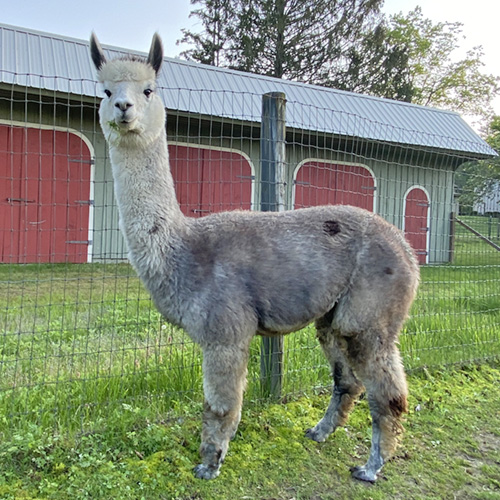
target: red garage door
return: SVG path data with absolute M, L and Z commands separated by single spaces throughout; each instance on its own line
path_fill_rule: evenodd
M 408 191 L 405 202 L 404 232 L 406 237 L 416 252 L 419 260 L 420 264 L 428 263 L 428 246 L 429 224 L 429 199 L 426 192 L 421 188 L 415 187 Z
M 372 211 L 374 210 L 374 199 L 375 186 L 374 179 L 370 171 L 364 166 L 336 164 L 318 161 L 308 161 L 299 168 L 295 182 L 295 198 L 294 207 L 297 208 L 331 204 L 352 205 Z
M 89 148 L 81 138 L 69 132 L 0 125 L 0 263 L 47 263 L 68 262 L 79 263 L 88 261 L 91 158 Z
M 169 150 L 171 169 L 175 184 L 177 197 L 182 210 L 185 215 L 193 217 L 198 217 L 216 212 L 238 209 L 250 209 L 252 198 L 252 170 L 249 161 L 237 152 L 180 145 L 169 145 Z

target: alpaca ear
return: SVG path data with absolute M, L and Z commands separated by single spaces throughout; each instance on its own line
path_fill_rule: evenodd
M 106 63 L 106 59 L 103 52 L 102 48 L 94 32 L 92 32 L 90 40 L 90 51 L 91 57 L 97 70 L 100 70 L 102 66 Z
M 158 74 L 162 64 L 163 60 L 163 48 L 161 39 L 157 32 L 156 34 L 155 32 L 152 42 L 149 54 L 147 59 L 147 63 L 151 65 L 157 74 Z

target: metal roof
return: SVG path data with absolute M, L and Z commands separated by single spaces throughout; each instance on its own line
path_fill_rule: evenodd
M 466 153 L 475 157 L 496 155 L 495 151 L 473 131 L 457 113 L 359 94 L 199 64 L 172 58 L 165 58 L 159 80 L 160 91 L 167 109 L 254 122 L 260 122 L 262 94 L 269 92 L 285 92 L 287 101 L 287 126 L 299 129 L 442 150 Z M 95 71 L 89 55 L 88 42 L 76 39 L 0 24 L 0 82 L 85 96 L 102 96 L 101 91 L 96 83 Z M 115 47 L 103 46 L 108 57 L 130 53 L 140 55 L 145 54 Z

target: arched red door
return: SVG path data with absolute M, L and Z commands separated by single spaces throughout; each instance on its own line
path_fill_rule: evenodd
M 89 213 L 90 209 L 91 155 L 88 145 L 77 135 L 69 132 L 20 126 L 0 125 L 0 263 L 56 263 L 61 262 L 82 263 L 88 261 L 89 249 Z
M 295 189 L 294 208 L 298 208 L 331 204 L 352 205 L 374 211 L 375 191 L 375 182 L 371 173 L 367 168 L 357 165 L 351 165 L 337 164 L 315 160 L 306 162 L 298 169 L 295 181 Z
M 235 151 L 230 151 L 183 145 L 171 144 L 169 147 L 170 165 L 175 184 L 177 199 L 184 214 L 191 217 L 199 217 L 216 212 L 239 209 L 250 209 L 252 201 L 252 183 L 253 177 L 251 165 L 243 155 Z
M 405 205 L 404 232 L 407 239 L 410 243 L 417 254 L 418 258 L 420 264 L 426 264 L 429 260 L 429 213 L 430 203 L 429 198 L 425 190 L 419 187 L 414 187 L 409 190 L 405 197 Z

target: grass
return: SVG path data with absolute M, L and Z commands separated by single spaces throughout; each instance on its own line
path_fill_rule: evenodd
M 202 396 L 200 351 L 181 331 L 163 322 L 129 265 L 116 264 L 0 266 L 0 441 L 3 447 L 0 470 L 10 471 L 7 491 L 14 491 L 13 483 L 19 482 L 20 491 L 37 491 L 35 498 L 68 498 L 71 488 L 66 488 L 66 497 L 52 493 L 43 497 L 41 482 L 79 481 L 69 473 L 72 466 L 89 483 L 76 456 L 88 454 L 87 472 L 108 469 L 111 484 L 133 484 L 132 478 L 144 475 L 153 462 L 159 471 L 158 485 L 165 482 L 164 473 L 174 475 L 192 466 L 197 447 L 198 419 L 191 417 L 199 412 Z M 401 337 L 401 347 L 406 367 L 411 371 L 424 367 L 438 367 L 477 360 L 489 360 L 500 357 L 500 253 L 459 226 L 457 232 L 454 263 L 422 267 L 422 283 L 409 320 Z M 314 337 L 313 328 L 309 327 L 285 339 L 285 350 L 283 390 L 288 399 L 320 391 L 330 384 L 330 371 Z M 246 401 L 250 403 L 250 421 L 257 419 L 265 429 L 268 424 L 258 416 L 264 404 L 264 414 L 288 421 L 291 434 L 300 433 L 296 427 L 316 418 L 326 401 L 316 395 L 292 405 L 291 417 L 287 417 L 289 410 L 266 405 L 262 398 L 259 380 L 259 338 L 253 342 Z M 290 456 L 289 446 L 296 446 L 275 430 L 274 449 L 270 450 L 257 429 L 250 427 L 251 437 L 259 441 L 246 453 L 249 461 L 256 448 Z M 314 449 L 300 442 L 297 449 L 309 454 L 306 462 L 315 468 L 326 469 L 313 461 Z M 186 497 L 174 488 L 179 498 L 197 498 L 188 487 L 192 477 L 186 472 L 179 483 L 186 485 Z M 366 445 L 367 416 L 365 411 L 360 418 L 358 439 Z M 14 471 L 33 467 L 33 481 L 23 481 Z M 467 217 L 465 222 L 484 232 L 484 218 Z M 128 496 L 121 497 L 89 494 L 87 498 L 140 498 L 137 488 Z M 358 452 L 338 460 L 338 474 L 354 458 Z M 279 493 L 255 495 L 248 498 L 286 498 L 284 490 Z M 32 461 L 47 463 L 39 473 Z M 135 451 L 149 459 L 134 458 Z M 244 449 L 249 442 L 245 439 L 240 444 Z M 302 467 L 295 463 L 294 475 Z M 98 479 L 95 488 L 104 487 Z M 341 440 L 349 442 L 341 432 Z
M 405 354 L 405 361 L 408 368 L 439 365 L 477 359 L 485 359 L 500 355 L 500 253 L 461 226 L 457 226 L 454 261 L 450 264 L 422 267 L 422 281 L 418 296 L 401 340 L 402 350 Z M 484 217 L 462 217 L 466 222 L 480 231 L 486 230 Z
M 131 268 L 126 264 L 94 264 L 90 265 L 52 265 L 0 266 L 0 401 L 13 430 L 27 422 L 74 431 L 93 427 L 96 421 L 125 404 L 147 404 L 158 416 L 170 413 L 176 402 L 201 398 L 201 365 L 199 349 L 179 330 L 163 322 Z M 406 368 L 414 369 L 500 356 L 500 253 L 459 226 L 457 232 L 455 261 L 451 264 L 422 267 L 422 286 L 401 338 L 401 347 Z M 284 394 L 298 394 L 312 388 L 324 387 L 330 383 L 329 368 L 316 342 L 313 328 L 309 327 L 298 333 L 285 338 Z M 259 338 L 252 345 L 248 397 L 255 400 L 260 396 Z M 481 230 L 484 218 L 469 218 L 465 221 Z
M 496 389 L 500 383 L 500 365 L 491 364 L 457 369 L 415 373 L 409 378 L 411 410 L 407 418 L 405 438 L 395 458 L 386 465 L 376 485 L 360 483 L 350 479 L 349 467 L 366 459 L 370 443 L 368 408 L 364 400 L 357 405 L 346 428 L 340 429 L 324 443 L 314 443 L 304 437 L 303 430 L 316 422 L 329 402 L 326 394 L 313 394 L 289 401 L 286 405 L 263 403 L 246 405 L 241 425 L 218 479 L 210 482 L 195 480 L 191 472 L 198 459 L 200 421 L 192 413 L 201 407 L 184 406 L 184 415 L 167 421 L 151 421 L 145 407 L 126 407 L 118 414 L 110 415 L 110 429 L 71 437 L 42 432 L 40 426 L 33 426 L 24 433 L 16 435 L 8 442 L 0 441 L 0 499 L 60 499 L 169 500 L 176 499 L 195 500 L 246 499 L 279 500 L 300 499 L 321 500 L 342 498 L 351 499 L 500 499 L 500 401 Z

